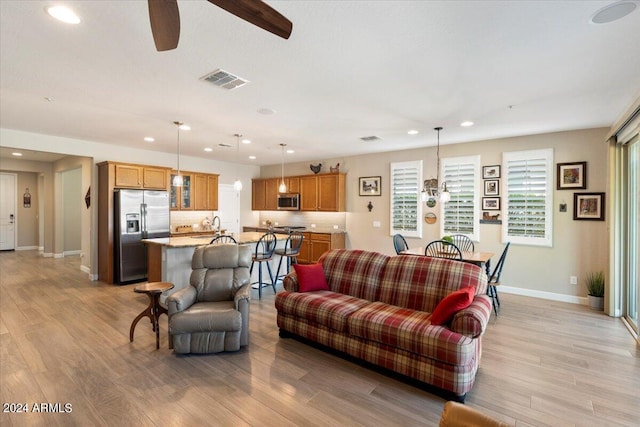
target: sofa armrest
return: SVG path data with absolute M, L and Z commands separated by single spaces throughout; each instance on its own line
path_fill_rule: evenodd
M 298 280 L 295 271 L 292 271 L 284 277 L 283 282 L 283 286 L 286 291 L 291 292 L 298 292 Z
M 474 338 L 480 337 L 484 332 L 489 321 L 491 314 L 492 305 L 491 300 L 487 295 L 481 294 L 477 294 L 474 298 L 470 306 L 456 313 L 453 318 L 450 329 L 455 332 Z
M 234 296 L 234 302 L 236 310 L 239 310 L 240 304 L 248 304 L 250 300 L 251 288 L 251 284 L 247 283 L 238 289 Z
M 170 317 L 174 314 L 183 311 L 192 305 L 196 302 L 197 293 L 196 289 L 192 286 L 186 286 L 188 287 L 179 290 L 171 294 L 166 300 L 168 308 L 168 316 Z

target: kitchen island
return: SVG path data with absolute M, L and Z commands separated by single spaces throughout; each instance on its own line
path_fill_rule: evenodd
M 194 250 L 198 246 L 209 244 L 215 234 L 203 235 L 147 239 L 142 240 L 147 246 L 148 282 L 169 282 L 174 284 L 174 288 L 162 297 L 162 301 L 170 294 L 189 285 L 189 280 L 191 272 L 191 262 Z M 264 232 L 243 232 L 233 237 L 241 244 L 247 244 L 252 245 L 252 251 L 256 251 L 254 247 Z M 276 248 L 283 248 L 288 234 L 276 234 L 277 242 Z M 275 275 L 280 256 L 274 255 L 271 265 L 274 276 Z M 252 283 L 258 281 L 258 266 L 256 265 L 251 277 Z M 263 280 L 269 280 L 267 271 L 263 275 Z

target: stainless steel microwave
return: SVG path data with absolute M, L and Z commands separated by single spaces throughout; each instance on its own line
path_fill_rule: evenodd
M 294 210 L 296 211 L 300 209 L 300 193 L 279 193 L 277 197 L 277 210 Z

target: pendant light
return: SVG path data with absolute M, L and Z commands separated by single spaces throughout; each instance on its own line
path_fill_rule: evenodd
M 280 144 L 281 148 L 281 182 L 278 189 L 279 193 L 285 193 L 287 192 L 287 188 L 284 179 L 284 156 L 285 148 L 287 144 L 282 143 Z
M 450 193 L 447 189 L 446 181 L 443 181 L 442 186 L 442 191 L 439 191 L 438 198 L 441 203 L 446 203 L 450 201 L 451 197 Z M 437 131 L 437 176 L 438 184 L 440 181 L 439 177 L 440 171 L 440 156 L 439 152 L 440 146 L 439 137 L 440 131 L 444 128 L 440 127 L 433 128 Z
M 180 172 L 180 129 L 183 125 L 183 123 L 179 121 L 172 122 L 177 126 L 177 174 L 173 177 L 172 182 L 172 186 L 177 187 L 183 187 L 183 178 Z
M 233 187 L 235 191 L 241 191 L 243 187 L 242 181 L 238 178 L 233 182 Z M 240 139 L 242 136 L 242 134 L 237 133 L 233 135 L 237 137 L 237 142 L 236 161 L 238 161 L 239 155 L 239 147 Z

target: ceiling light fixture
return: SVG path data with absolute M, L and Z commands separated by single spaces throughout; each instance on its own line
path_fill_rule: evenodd
M 474 122 L 470 121 L 462 121 L 464 122 L 460 123 L 460 126 L 465 127 L 469 127 L 474 125 Z
M 638 5 L 633 1 L 623 0 L 621 1 L 615 2 L 605 6 L 594 13 L 591 17 L 590 22 L 594 24 L 604 24 L 616 21 L 626 16 L 634 11 Z
M 149 142 L 153 142 L 156 140 L 152 137 L 144 137 L 144 141 Z
M 287 144 L 281 143 L 280 142 L 281 150 L 281 182 L 278 189 L 279 193 L 286 193 L 287 189 L 286 185 L 284 181 L 284 158 L 285 148 Z
M 185 129 L 184 123 L 177 121 L 172 122 L 176 125 L 177 129 L 177 174 L 173 177 L 172 182 L 172 186 L 177 187 L 183 187 L 183 178 L 180 172 L 180 130 L 182 129 L 186 130 L 191 129 L 187 126 Z
M 23 156 L 23 154 L 19 152 L 12 152 L 11 154 L 14 156 L 19 157 Z
M 243 186 L 242 181 L 238 178 L 234 181 L 233 186 L 234 190 L 238 192 L 242 190 Z M 237 142 L 236 161 L 238 161 L 239 155 L 240 138 L 242 137 L 242 134 L 237 133 L 233 135 L 237 137 Z
M 419 133 L 419 131 L 417 130 L 410 130 L 406 133 L 408 133 L 408 135 L 415 135 Z
M 205 147 L 204 150 L 206 152 L 212 152 L 213 150 L 213 148 L 209 147 Z
M 441 187 L 439 186 L 440 178 L 439 180 L 440 170 L 440 157 L 439 152 L 440 146 L 439 137 L 440 131 L 444 128 L 440 127 L 433 128 L 437 131 L 437 173 L 435 174 L 438 176 L 434 179 L 425 180 L 423 184 L 423 189 L 421 192 L 420 197 L 423 202 L 426 202 L 429 207 L 435 206 L 435 198 L 437 197 L 441 203 L 446 203 L 450 201 L 451 195 L 447 188 L 446 182 L 442 183 Z
M 292 149 L 287 149 L 286 152 L 288 154 L 292 154 L 296 152 Z
M 251 140 L 247 139 L 242 139 L 241 143 L 242 142 L 244 144 L 251 144 Z
M 256 158 L 256 156 L 252 155 L 251 155 L 247 157 L 251 160 L 255 160 Z
M 58 20 L 68 24 L 78 24 L 81 22 L 79 17 L 75 13 L 74 11 L 69 8 L 65 6 L 57 5 L 59 6 L 51 6 L 46 8 L 46 11 L 49 15 Z

